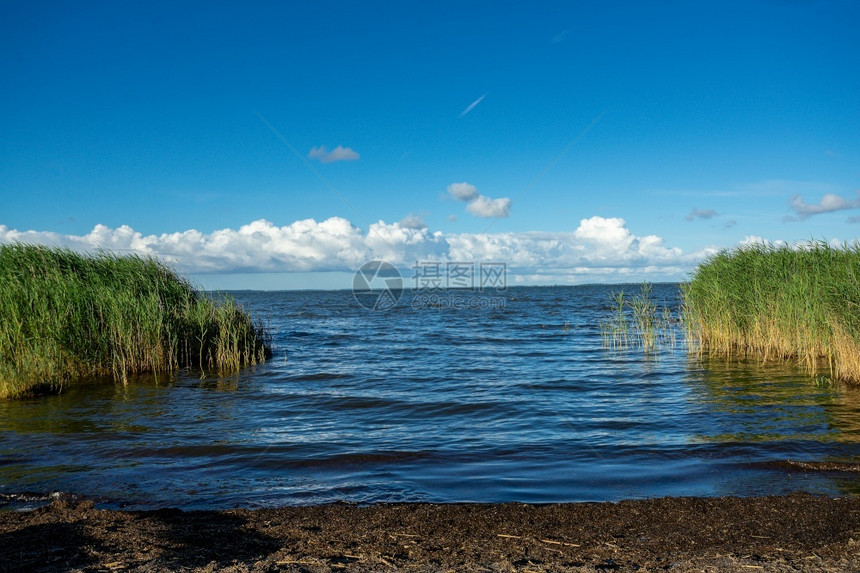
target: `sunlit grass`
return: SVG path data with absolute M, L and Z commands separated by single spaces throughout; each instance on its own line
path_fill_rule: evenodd
M 645 282 L 640 287 L 639 292 L 628 297 L 623 290 L 612 294 L 613 312 L 610 319 L 599 324 L 604 347 L 621 350 L 633 347 L 638 348 L 647 353 L 652 353 L 661 349 L 674 348 L 677 340 L 676 330 L 678 322 L 669 306 L 659 304 L 653 295 L 651 283 Z
M 65 386 L 83 378 L 106 378 L 122 382 L 131 374 L 168 372 L 187 367 L 224 372 L 237 370 L 243 365 L 261 362 L 271 355 L 268 336 L 235 301 L 227 297 L 217 302 L 198 292 L 183 278 L 155 259 L 106 253 L 83 255 L 68 250 L 17 244 L 0 246 L 0 398 L 19 396 L 42 391 L 59 391 Z
M 797 360 L 812 374 L 828 369 L 833 378 L 856 383 L 860 380 L 860 247 L 856 244 L 835 248 L 823 242 L 813 241 L 792 247 L 756 245 L 720 252 L 704 262 L 694 272 L 691 281 L 683 286 L 685 324 L 688 337 L 697 342 L 700 350 L 715 354 L 755 355 L 764 360 Z

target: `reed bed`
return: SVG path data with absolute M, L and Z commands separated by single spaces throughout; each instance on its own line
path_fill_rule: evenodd
M 699 351 L 720 354 L 756 355 L 765 360 L 798 360 L 814 375 L 828 368 L 832 378 L 855 383 L 860 381 L 860 244 L 833 247 L 820 240 L 792 246 L 768 246 L 760 244 L 723 251 L 708 259 L 695 270 L 691 281 L 683 286 L 684 316 L 687 336 L 698 343 Z
M 66 385 L 85 378 L 103 378 L 124 382 L 131 375 L 143 373 L 165 373 L 188 367 L 223 372 L 235 371 L 244 365 L 262 362 L 271 355 L 269 335 L 229 296 L 217 301 L 195 290 L 190 283 L 156 259 L 132 255 L 122 256 L 104 252 L 93 255 L 83 255 L 69 250 L 19 244 L 0 245 L 0 398 L 21 396 L 41 392 L 59 392 Z

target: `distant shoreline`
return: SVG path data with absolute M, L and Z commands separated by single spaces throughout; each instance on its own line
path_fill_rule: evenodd
M 177 509 L 131 512 L 96 509 L 92 502 L 55 501 L 48 506 L 24 512 L 0 511 L 0 562 L 7 571 L 129 570 L 150 571 L 189 570 L 214 571 L 384 571 L 407 570 L 434 571 L 608 571 L 703 570 L 771 571 L 794 570 L 811 571 L 860 569 L 860 498 L 830 498 L 802 494 L 749 498 L 662 498 L 609 503 L 529 504 L 381 504 L 362 506 L 345 503 L 269 509 L 183 512 Z

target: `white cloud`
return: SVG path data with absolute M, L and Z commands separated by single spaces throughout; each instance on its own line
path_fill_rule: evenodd
M 508 198 L 493 199 L 479 194 L 475 186 L 467 182 L 451 183 L 447 188 L 449 195 L 456 200 L 467 202 L 466 211 L 475 216 L 485 218 L 494 218 L 509 217 L 512 201 Z
M 679 249 L 665 247 L 662 238 L 652 235 L 641 237 L 631 234 L 623 219 L 596 217 L 581 220 L 577 229 L 572 232 L 547 233 L 543 232 L 503 233 L 489 235 L 459 234 L 445 236 L 450 248 L 448 255 L 451 260 L 470 260 L 503 261 L 519 276 L 531 276 L 528 282 L 541 282 L 534 277 L 567 276 L 567 281 L 555 280 L 550 282 L 579 282 L 595 280 L 623 280 L 647 272 L 648 276 L 680 279 L 707 255 L 717 251 L 713 248 L 686 254 Z
M 414 229 L 422 229 L 427 227 L 427 225 L 424 221 L 422 215 L 416 215 L 411 213 L 403 218 L 399 223 L 402 227 Z
M 587 242 L 599 244 L 615 245 L 619 249 L 627 249 L 633 238 L 626 226 L 626 222 L 620 218 L 606 218 L 595 216 L 588 219 L 581 220 L 580 225 L 574 233 L 577 238 Z
M 23 242 L 67 247 L 81 251 L 93 251 L 100 248 L 157 256 L 178 265 L 184 273 L 253 273 L 331 271 L 353 271 L 367 261 L 385 260 L 397 266 L 407 277 L 416 261 L 482 261 L 507 263 L 510 277 L 526 277 L 529 283 L 551 282 L 566 283 L 630 280 L 680 280 L 714 248 L 685 254 L 681 249 L 665 246 L 662 238 L 654 235 L 639 236 L 632 233 L 623 219 L 596 216 L 581 220 L 574 231 L 483 234 L 431 232 L 427 227 L 379 221 L 364 232 L 345 219 L 336 216 L 323 221 L 306 218 L 281 227 L 265 220 L 258 220 L 235 229 L 225 229 L 204 233 L 193 229 L 158 235 L 144 235 L 127 226 L 114 229 L 99 224 L 87 235 L 66 235 L 50 232 L 16 230 L 0 225 L 0 243 Z
M 509 198 L 503 198 L 493 199 L 483 196 L 479 196 L 466 206 L 466 211 L 475 216 L 485 218 L 495 218 L 508 217 L 510 213 L 511 201 Z
M 466 182 L 451 183 L 447 188 L 447 190 L 451 197 L 459 201 L 470 201 L 478 197 L 477 188 L 473 185 Z
M 459 117 L 462 118 L 474 109 L 487 95 L 487 93 L 482 95 L 477 99 L 470 104 L 460 113 Z
M 784 241 L 780 240 L 771 240 L 755 235 L 747 235 L 744 239 L 739 242 L 739 246 L 747 246 L 760 245 L 768 247 L 778 247 L 788 244 Z
M 703 209 L 693 208 L 689 214 L 685 216 L 685 220 L 692 221 L 697 218 L 706 220 L 715 217 L 720 213 L 712 209 Z
M 814 215 L 842 210 L 860 208 L 860 191 L 857 191 L 858 198 L 853 200 L 848 200 L 838 195 L 830 193 L 824 194 L 819 203 L 806 204 L 799 194 L 793 195 L 789 202 L 790 208 L 797 214 L 797 218 L 791 217 L 784 219 L 788 221 L 795 220 L 803 220 Z
M 788 247 L 795 250 L 806 250 L 815 247 L 821 243 L 817 240 L 805 241 L 789 242 L 782 240 L 771 240 L 755 235 L 747 235 L 743 240 L 738 243 L 738 247 L 755 246 L 762 246 L 770 248 L 777 248 Z M 856 241 L 845 243 L 836 236 L 826 242 L 828 246 L 834 249 L 850 248 L 854 248 L 857 243 Z
M 223 229 L 206 234 L 193 229 L 179 232 L 145 236 L 127 226 L 112 229 L 103 225 L 96 225 L 90 233 L 78 236 L 36 231 L 19 232 L 0 225 L 0 243 L 14 241 L 67 247 L 79 251 L 91 251 L 102 248 L 117 251 L 153 255 L 178 264 L 187 272 L 246 272 L 335 270 L 360 264 L 370 254 L 361 231 L 344 218 L 334 217 L 321 222 L 310 219 L 296 221 L 288 226 L 280 227 L 261 219 L 235 229 Z
M 308 154 L 308 158 L 317 159 L 324 163 L 328 163 L 340 161 L 352 161 L 360 159 L 360 154 L 348 147 L 338 146 L 330 151 L 324 146 L 313 147 Z

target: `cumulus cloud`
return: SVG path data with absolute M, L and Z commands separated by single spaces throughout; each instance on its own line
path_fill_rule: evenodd
M 486 97 L 487 93 L 482 95 L 477 99 L 470 104 L 460 113 L 459 117 L 462 118 L 470 112 Z
M 785 217 L 786 221 L 804 220 L 811 216 L 824 213 L 850 209 L 860 208 L 860 191 L 857 191 L 858 198 L 851 200 L 846 199 L 838 195 L 830 193 L 824 194 L 819 203 L 815 203 L 807 204 L 800 195 L 797 194 L 792 196 L 789 201 L 789 206 L 797 215 L 797 217 Z
M 626 222 L 620 218 L 607 218 L 596 216 L 581 220 L 580 224 L 574 233 L 575 237 L 584 241 L 599 244 L 613 245 L 617 250 L 626 250 L 631 242 L 634 238 L 626 227 Z
M 459 234 L 445 236 L 450 249 L 447 255 L 453 260 L 494 260 L 506 262 L 516 276 L 530 276 L 529 282 L 541 282 L 535 278 L 539 276 L 567 277 L 563 282 L 582 280 L 617 280 L 644 273 L 657 277 L 680 278 L 706 256 L 717 250 L 708 249 L 692 253 L 683 253 L 681 249 L 666 247 L 662 238 L 654 235 L 638 236 L 630 232 L 623 219 L 596 217 L 581 220 L 574 232 L 542 232 L 502 233 L 489 235 Z
M 451 197 L 459 201 L 470 201 L 478 197 L 477 188 L 473 185 L 466 182 L 461 182 L 459 183 L 453 183 L 448 186 L 447 190 Z
M 330 163 L 340 161 L 354 161 L 360 159 L 360 154 L 348 147 L 338 146 L 330 151 L 324 146 L 313 147 L 308 154 L 308 158 L 317 159 L 324 163 Z
M 712 209 L 703 209 L 693 208 L 688 215 L 685 216 L 685 220 L 690 221 L 697 219 L 702 219 L 707 220 L 712 218 L 718 215 L 719 213 Z
M 467 202 L 466 211 L 475 216 L 485 218 L 494 218 L 509 217 L 512 201 L 508 198 L 502 198 L 494 199 L 479 194 L 475 186 L 466 182 L 452 183 L 447 188 L 449 195 L 456 200 Z
M 662 238 L 654 235 L 639 236 L 631 232 L 623 219 L 597 216 L 581 220 L 575 230 L 564 232 L 530 232 L 485 234 L 432 232 L 426 227 L 402 221 L 397 223 L 375 222 L 365 232 L 339 216 L 320 221 L 306 218 L 281 227 L 267 220 L 258 220 L 234 229 L 223 229 L 205 233 L 193 229 L 157 235 L 145 235 L 127 226 L 116 228 L 97 225 L 86 235 L 66 235 L 52 232 L 16 230 L 0 225 L 0 243 L 21 242 L 67 247 L 80 251 L 94 251 L 100 248 L 156 256 L 179 266 L 182 271 L 192 273 L 234 273 L 324 271 L 354 271 L 367 261 L 385 260 L 407 272 L 418 261 L 478 261 L 507 263 L 511 279 L 526 277 L 528 282 L 573 282 L 636 280 L 646 276 L 651 280 L 679 280 L 715 248 L 685 254 L 680 248 L 666 246 Z
M 493 199 L 483 196 L 479 196 L 466 206 L 466 211 L 475 216 L 485 218 L 495 218 L 508 217 L 510 213 L 511 201 L 509 198 L 503 198 Z
M 409 214 L 401 220 L 399 224 L 403 227 L 413 229 L 422 229 L 427 227 L 427 225 L 424 221 L 422 216 L 413 214 Z

